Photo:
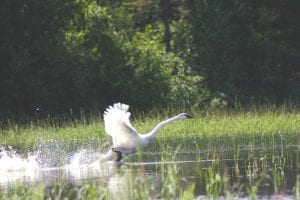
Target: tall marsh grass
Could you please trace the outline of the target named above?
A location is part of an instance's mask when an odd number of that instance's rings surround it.
[[[278,198],[282,195],[289,195],[293,198],[300,198],[300,112],[295,108],[286,106],[280,107],[268,106],[267,108],[258,106],[250,108],[239,108],[235,110],[191,110],[190,113],[194,115],[194,120],[179,121],[163,128],[149,147],[135,158],[124,158],[129,161],[142,162],[150,155],[151,161],[161,163],[157,165],[157,173],[160,180],[149,178],[144,166],[136,166],[118,170],[118,176],[122,181],[118,183],[118,190],[112,190],[107,181],[93,181],[74,186],[63,181],[49,185],[45,183],[32,183],[28,186],[17,184],[9,189],[0,189],[0,199],[61,199],[65,198],[80,199],[175,199],[216,198],[221,196],[230,199],[245,197],[255,199],[263,195],[274,195]],[[2,128],[0,135],[0,146],[11,146],[23,152],[31,150],[34,145],[54,140],[72,144],[83,145],[91,141],[97,144],[100,151],[110,146],[110,138],[105,134],[101,114],[92,116],[82,116],[80,120],[55,123],[50,118],[25,124],[9,122],[9,126]],[[159,122],[177,113],[172,110],[165,110],[161,113],[153,112],[148,115],[144,114],[133,114],[132,124],[141,134],[149,131]],[[184,167],[174,161],[185,160],[196,161],[192,166]]]

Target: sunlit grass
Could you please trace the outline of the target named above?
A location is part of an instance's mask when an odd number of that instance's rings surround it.
[[[177,199],[192,199],[200,195],[216,198],[222,196],[228,198],[237,198],[244,195],[254,199],[258,197],[260,188],[266,185],[272,186],[274,195],[281,194],[280,188],[286,185],[286,176],[284,168],[295,169],[295,185],[292,192],[295,198],[299,198],[300,182],[299,176],[300,166],[299,159],[300,139],[300,113],[295,110],[270,107],[266,109],[257,108],[252,110],[226,111],[200,111],[194,110],[190,111],[194,116],[193,120],[178,121],[163,128],[149,147],[144,151],[158,153],[154,161],[187,160],[180,152],[190,152],[192,156],[188,158],[200,161],[196,167],[191,169],[197,178],[201,179],[202,183],[187,182],[180,174],[183,169],[175,164],[161,164],[160,169],[161,188],[157,189],[153,183],[143,173],[143,169],[137,168],[130,169],[130,173],[121,173],[122,178],[126,179],[123,190],[125,193],[116,194],[111,192],[106,183],[97,184],[93,183],[88,183],[76,188],[66,189],[65,183],[59,183],[52,187],[42,184],[26,187],[22,185],[16,185],[9,194],[4,190],[0,191],[0,199],[9,199],[13,197],[25,197],[37,199],[50,198],[70,198],[75,196],[79,199],[145,199],[150,198]],[[25,152],[31,149],[35,145],[41,142],[54,141],[60,141],[64,143],[87,143],[91,141],[97,141],[100,149],[110,143],[110,137],[105,133],[101,115],[97,115],[70,122],[62,122],[59,126],[49,120],[43,120],[26,124],[11,123],[8,127],[2,130],[0,136],[0,145],[6,146],[10,145]],[[141,133],[147,133],[159,122],[178,113],[171,111],[166,111],[162,114],[154,113],[133,115],[132,125]],[[228,171],[225,160],[232,159],[232,169]],[[202,193],[195,193],[202,186]],[[144,155],[137,158],[142,160]]]
[[[297,112],[282,112],[276,111],[258,112],[241,112],[237,113],[229,112],[202,114],[200,112],[192,111],[195,118],[192,120],[178,121],[163,128],[157,136],[156,141],[166,145],[171,144],[175,147],[185,141],[193,140],[196,146],[219,145],[219,143],[229,146],[243,145],[247,145],[251,144],[256,146],[267,145],[275,145],[273,142],[294,145],[298,145],[300,132],[300,114]],[[59,127],[45,120],[23,125],[13,124],[7,129],[2,130],[0,136],[0,145],[15,145],[22,144],[23,148],[29,147],[33,144],[38,143],[41,141],[56,140],[65,142],[94,140],[105,141],[110,141],[109,136],[105,134],[103,123],[101,119],[101,115],[94,116],[90,122],[84,120],[73,122],[62,123]],[[153,115],[145,117],[133,117],[132,123],[140,133],[147,133],[159,122],[171,116],[172,115]]]
[[[284,136],[289,133],[300,134],[300,112],[289,112],[279,109],[274,108],[271,110],[260,110],[233,112],[228,111],[218,112],[208,112],[204,113],[196,110],[191,111],[194,116],[193,120],[178,121],[163,128],[157,136],[157,139],[167,138],[206,137],[220,137],[225,135],[231,137],[242,134],[247,135],[275,135],[280,134]],[[98,139],[105,140],[110,139],[105,133],[101,114],[90,117],[82,117],[82,119],[71,122],[67,122],[61,121],[59,127],[50,120],[42,120],[26,124],[20,124],[11,122],[8,128],[4,128],[0,133],[0,144],[6,144],[8,145],[20,142],[23,143],[34,143],[40,139],[47,140],[62,140],[62,141]],[[164,114],[152,113],[148,116],[146,114],[140,115],[139,114],[133,115],[132,123],[140,133],[148,133],[157,123],[174,115],[177,112],[161,112]]]

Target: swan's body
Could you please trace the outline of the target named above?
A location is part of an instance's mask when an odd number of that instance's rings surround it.
[[[113,152],[117,152],[117,161],[121,161],[123,153],[128,154],[136,153],[138,149],[142,149],[146,147],[153,139],[156,135],[159,130],[166,125],[173,122],[173,121],[191,118],[191,116],[185,113],[179,114],[171,118],[161,122],[150,132],[146,134],[138,134],[131,124],[129,119],[131,114],[132,113],[128,112],[129,106],[125,104],[117,103],[116,102],[113,106],[109,106],[104,113],[105,130],[107,134],[111,136],[113,141],[113,146],[111,150],[105,155],[105,158],[108,159],[111,157]]]

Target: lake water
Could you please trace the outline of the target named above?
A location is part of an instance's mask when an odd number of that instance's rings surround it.
[[[50,188],[54,183],[63,181],[67,189],[74,188],[79,188],[86,183],[102,184],[112,194],[125,195],[128,182],[132,177],[133,172],[153,185],[152,192],[155,198],[160,198],[160,194],[165,180],[171,175],[176,176],[176,187],[181,188],[185,188],[191,183],[195,183],[195,188],[194,193],[195,197],[206,197],[209,191],[214,191],[216,188],[220,190],[221,196],[225,194],[221,191],[226,187],[231,188],[231,191],[237,193],[239,198],[247,198],[249,194],[249,185],[255,185],[251,181],[257,183],[256,192],[257,197],[262,199],[267,198],[277,198],[294,199],[297,179],[300,175],[299,152],[299,147],[295,146],[285,147],[272,147],[272,150],[264,149],[256,149],[249,151],[248,147],[241,146],[237,154],[236,150],[228,149],[199,150],[191,151],[181,150],[166,152],[145,151],[140,159],[138,155],[126,157],[122,163],[117,163],[113,161],[103,162],[99,162],[99,158],[103,155],[104,150],[100,151],[98,145],[92,142],[88,144],[80,145],[75,143],[70,145],[55,141],[34,147],[29,153],[24,154],[8,147],[1,147],[0,154],[0,187],[6,191],[16,183],[20,183],[24,185],[29,185],[35,183],[39,183],[48,184]],[[219,176],[223,177],[221,180]]]

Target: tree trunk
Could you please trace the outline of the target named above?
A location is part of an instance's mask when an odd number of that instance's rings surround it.
[[[170,40],[171,40],[169,20],[169,12],[170,0],[163,0],[163,14],[165,29],[165,40],[166,52],[169,52],[170,50]]]

